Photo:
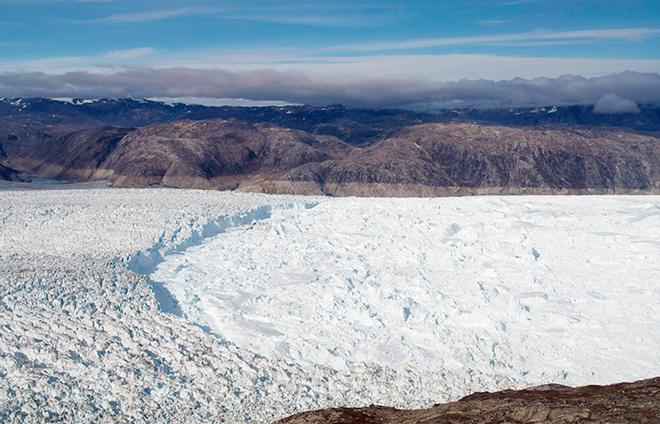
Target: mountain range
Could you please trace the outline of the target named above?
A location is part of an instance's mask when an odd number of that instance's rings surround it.
[[[598,114],[589,106],[499,109],[458,109],[420,112],[405,110],[352,109],[341,106],[215,107],[130,99],[46,99],[0,98],[0,179],[15,180],[36,177],[68,181],[108,180],[119,187],[165,186],[170,187],[238,190],[279,193],[374,196],[425,196],[504,193],[508,194],[599,193],[660,193],[660,108],[642,105],[638,114]]]

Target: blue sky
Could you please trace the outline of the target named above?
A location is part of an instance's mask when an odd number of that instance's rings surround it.
[[[308,75],[331,75],[344,78],[402,77],[438,81],[450,81],[462,79],[499,79],[549,77],[572,74],[590,77],[629,70],[656,73],[660,71],[660,0],[560,0],[370,1],[366,0],[304,1],[112,0],[0,0],[0,72],[40,72],[58,74],[80,71],[105,73],[138,67],[169,68],[220,69],[233,72],[265,70],[302,72]]]
[[[154,63],[159,55],[185,56],[210,50],[215,54],[272,51],[308,56],[341,55],[437,54],[488,54],[512,56],[624,59],[660,59],[660,1],[636,0],[569,1],[565,0],[369,1],[362,0],[301,2],[287,1],[222,1],[90,0],[86,1],[64,0],[0,0],[0,55],[4,60],[11,61],[50,57],[83,56],[100,56],[109,52],[129,51],[125,56],[154,52]],[[559,33],[587,31],[584,37],[539,39],[529,38],[525,34]],[[416,46],[396,45],[407,41],[454,38],[455,42]],[[588,31],[618,30],[618,33],[590,36]],[[496,40],[497,36],[521,34],[519,39]],[[478,37],[496,37],[492,42],[465,39]],[[354,51],[351,46],[362,47]]]

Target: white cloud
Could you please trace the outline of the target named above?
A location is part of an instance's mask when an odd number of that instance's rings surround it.
[[[417,39],[391,42],[357,43],[331,47],[327,50],[340,51],[367,51],[408,50],[450,46],[495,44],[509,42],[523,42],[553,40],[572,40],[576,41],[593,40],[625,40],[629,41],[640,40],[660,36],[660,29],[648,28],[622,28],[620,29],[604,29],[552,32],[535,32],[503,34],[488,36],[477,36]]]
[[[110,51],[100,56],[101,58],[113,60],[117,59],[121,60],[126,59],[134,59],[144,57],[152,54],[155,50],[150,47],[142,47],[138,48],[134,48],[125,50],[116,50]]]
[[[639,113],[640,111],[637,103],[621,97],[614,93],[608,93],[599,98],[594,107],[594,113],[609,114],[634,113]]]
[[[226,19],[259,22],[263,22],[279,24],[323,27],[368,27],[376,25],[381,22],[374,19],[368,19],[364,17],[328,15],[298,15],[290,14],[284,15],[251,13],[246,15],[234,14],[230,14],[223,17]]]
[[[336,7],[330,10],[324,10],[321,6],[315,5],[311,8],[300,4],[280,4],[276,6],[253,6],[241,5],[240,7],[228,5],[221,7],[204,7],[196,6],[168,9],[162,9],[110,15],[83,22],[112,24],[123,23],[139,23],[163,20],[184,16],[211,14],[216,15],[221,19],[228,20],[263,22],[290,25],[296,25],[326,27],[367,27],[386,24],[396,20],[397,16],[386,11],[381,11],[375,15],[366,16],[360,12],[361,8]]]
[[[497,25],[510,22],[509,20],[503,19],[483,19],[485,20],[480,20],[476,22],[483,25]]]
[[[138,23],[162,20],[176,17],[206,13],[218,13],[220,9],[193,7],[183,7],[185,8],[155,10],[140,12],[120,14],[111,15],[90,21],[90,22],[101,23]]]
[[[96,73],[107,73],[138,66],[152,68],[184,67],[191,69],[220,69],[237,72],[270,69],[282,72],[294,71],[312,75],[334,75],[344,77],[370,76],[387,78],[396,77],[438,82],[464,79],[485,79],[496,80],[520,77],[531,79],[541,77],[557,77],[567,74],[574,74],[591,77],[630,70],[640,72],[660,73],[660,60],[567,58],[563,57],[526,57],[487,55],[390,55],[330,56],[308,55],[296,50],[224,52],[209,50],[187,51],[172,51],[156,50],[146,55],[130,58],[113,57],[107,53],[91,56],[52,57],[39,59],[10,62],[0,62],[0,71],[44,71],[48,73],[63,73],[79,71],[88,71]]]
[[[333,74],[315,75],[290,71],[284,72],[266,69],[247,71],[230,71],[219,69],[168,68],[162,69],[139,68],[109,73],[85,72],[71,72],[53,75],[40,72],[16,72],[0,74],[0,97],[22,96],[67,97],[132,97],[141,98],[164,97],[172,98],[191,97],[204,97],[212,99],[247,99],[257,101],[275,101],[318,105],[336,103],[367,107],[450,107],[473,106],[481,108],[581,104],[594,104],[611,92],[623,99],[644,104],[660,104],[660,74],[626,72],[595,78],[586,78],[578,76],[564,76],[557,78],[515,79],[503,81],[481,80],[464,80],[449,82],[438,82],[393,76],[345,76]],[[610,112],[624,104],[619,100],[602,105]]]

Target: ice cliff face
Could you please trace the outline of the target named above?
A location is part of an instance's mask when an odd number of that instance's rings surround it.
[[[566,370],[566,380],[592,378],[583,372],[598,372],[603,351],[612,352],[611,361],[626,357],[612,372],[593,376],[598,381],[658,373],[657,341],[657,266],[659,205],[657,197],[557,198],[395,200],[306,198],[176,190],[65,190],[0,192],[0,411],[0,420],[196,421],[261,422],[306,410],[341,405],[387,404],[400,407],[424,406],[481,390],[493,390],[555,380]],[[540,346],[556,344],[545,365],[523,369],[541,335],[547,339]],[[578,363],[572,355],[560,360],[570,346],[581,352],[591,343],[595,351]],[[439,307],[446,311],[436,326],[430,319]],[[281,340],[289,342],[288,350],[279,349]],[[497,326],[500,320],[507,324],[507,333]],[[497,361],[491,366],[485,362],[494,354]],[[506,241],[493,245],[492,237]]]

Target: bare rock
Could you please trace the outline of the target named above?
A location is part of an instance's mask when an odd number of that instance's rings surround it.
[[[466,397],[458,401],[421,410],[401,410],[380,406],[372,406],[361,408],[336,408],[303,413],[277,421],[281,424],[314,424],[318,423],[347,424],[360,423],[364,424],[449,423],[498,423],[502,422],[517,423],[574,423],[597,422],[626,423],[657,423],[660,416],[660,377],[652,379],[606,386],[589,386],[574,388],[558,385],[547,386],[515,391],[510,390],[492,393],[477,393]]]

